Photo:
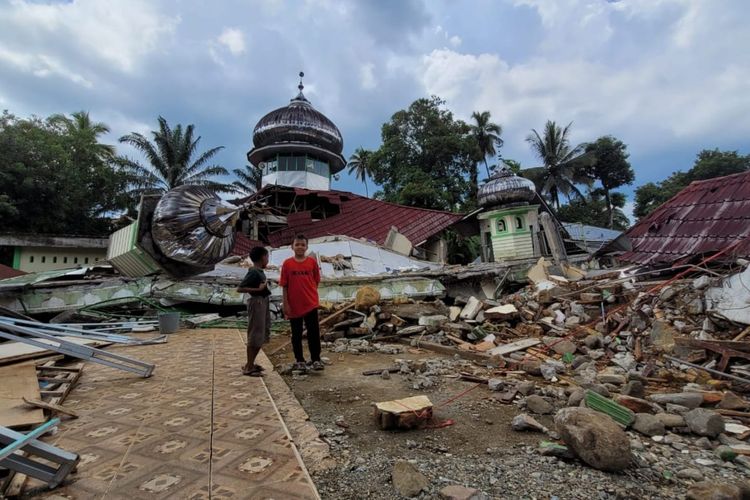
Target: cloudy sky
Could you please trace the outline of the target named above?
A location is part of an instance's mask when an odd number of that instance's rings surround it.
[[[152,131],[160,114],[170,122],[195,123],[204,147],[225,145],[219,161],[229,169],[243,166],[255,122],[268,111],[286,104],[296,91],[297,72],[305,70],[305,95],[342,129],[346,157],[357,147],[378,148],[382,122],[417,98],[438,94],[459,118],[468,119],[473,110],[489,110],[504,130],[503,156],[533,167],[537,163],[524,140],[531,128],[541,129],[547,119],[573,124],[573,142],[583,142],[611,133],[628,145],[638,184],[662,179],[677,169],[689,169],[698,150],[716,147],[750,153],[750,4],[745,0],[274,0],[198,1],[106,0],[42,1],[0,0],[0,107],[22,116],[86,110],[112,128],[111,143],[124,133]],[[364,193],[364,187],[345,175],[334,187]]]

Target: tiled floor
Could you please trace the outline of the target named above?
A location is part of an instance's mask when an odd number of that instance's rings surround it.
[[[113,498],[132,499],[153,498],[200,499],[250,498],[254,499],[319,498],[315,489],[274,403],[270,397],[263,379],[240,376],[239,370],[244,361],[245,349],[241,334],[236,330],[190,330],[171,335],[168,343],[115,349],[118,353],[157,364],[154,375],[147,379],[87,362],[82,378],[64,404],[80,414],[80,419],[64,421],[53,443],[82,456],[78,472],[70,476],[70,483],[49,493],[69,498]]]

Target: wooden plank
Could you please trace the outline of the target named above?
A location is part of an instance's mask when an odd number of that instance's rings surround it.
[[[18,361],[47,356],[55,353],[49,350],[20,342],[5,342],[0,345],[0,365],[4,365]],[[94,347],[106,344],[106,342],[96,340],[77,338],[79,337],[60,337],[60,339],[77,344],[90,346]],[[35,339],[42,343],[51,344],[52,342],[45,339]]]
[[[23,398],[23,401],[29,405],[39,408],[45,409],[50,411],[54,413],[62,413],[70,416],[74,418],[78,418],[80,416],[74,411],[57,404],[46,402],[36,399],[31,399]]]
[[[523,350],[527,349],[541,343],[541,340],[537,338],[528,338],[515,341],[508,344],[502,344],[490,350],[488,354],[495,355],[503,355],[511,353],[516,351]]]
[[[336,312],[330,315],[321,321],[319,325],[324,326],[330,323],[334,319],[338,317],[355,306],[354,301],[348,305],[342,308]]]
[[[452,356],[456,354],[460,357],[466,359],[473,361],[477,361],[485,364],[491,361],[493,359],[486,354],[478,352],[458,349],[454,347],[446,346],[429,342],[419,341],[415,347],[426,349],[435,352]],[[412,342],[408,339],[399,339],[399,343],[410,346]]]
[[[24,365],[20,366],[12,366],[0,368],[0,406],[0,425],[11,428],[21,426],[38,425],[46,421],[43,410],[38,408],[30,409],[24,404],[23,398],[36,399],[41,399],[35,367],[31,365]]]

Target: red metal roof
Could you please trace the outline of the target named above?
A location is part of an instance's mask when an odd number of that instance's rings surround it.
[[[14,269],[5,265],[0,264],[0,280],[5,279],[11,278],[27,274],[26,272]]]
[[[296,188],[295,193],[299,196],[312,195],[324,198],[339,206],[342,212],[322,220],[304,220],[304,216],[288,220],[290,227],[271,233],[268,237],[270,244],[276,247],[291,244],[295,234],[303,233],[308,239],[330,235],[344,235],[356,238],[363,238],[383,245],[391,227],[395,227],[415,245],[421,244],[430,237],[440,232],[463,218],[462,214],[404,206],[367,198],[351,193],[339,191],[313,191]]]
[[[251,249],[256,246],[265,246],[261,241],[253,240],[249,238],[245,235],[239,232],[237,232],[235,236],[235,244],[230,254],[231,255],[244,257],[248,255]]]
[[[703,254],[712,254],[738,241],[738,246],[728,253],[727,257],[750,257],[750,172],[736,174],[692,183],[626,232],[632,243],[633,250],[622,255],[622,260],[644,264],[671,263],[686,261]]]

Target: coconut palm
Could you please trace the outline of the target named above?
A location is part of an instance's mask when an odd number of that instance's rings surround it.
[[[348,165],[349,169],[348,173],[350,174],[354,173],[355,177],[361,180],[365,185],[367,198],[369,198],[369,191],[367,182],[367,178],[372,176],[372,166],[371,161],[373,152],[360,147],[353,152],[349,159]]]
[[[542,167],[526,169],[522,172],[523,176],[533,180],[539,193],[548,197],[550,201],[557,209],[560,205],[559,197],[561,193],[568,198],[575,196],[583,200],[585,198],[575,184],[591,185],[591,180],[585,173],[582,167],[588,163],[588,156],[582,153],[586,144],[580,144],[574,147],[570,145],[568,136],[572,122],[562,129],[553,121],[548,120],[541,136],[534,128],[526,140],[543,163]]]
[[[196,185],[208,187],[218,192],[231,192],[233,187],[215,181],[211,178],[220,175],[228,175],[227,170],[221,166],[208,163],[224,146],[212,148],[195,157],[201,137],[194,137],[194,125],[190,124],[183,129],[181,123],[172,129],[165,119],[158,116],[159,130],[151,132],[152,140],[147,139],[144,135],[135,132],[123,136],[119,139],[121,143],[129,144],[142,153],[149,162],[146,166],[130,158],[122,157],[117,159],[118,163],[130,179],[132,195],[161,193],[182,185]]]
[[[251,165],[246,165],[241,169],[233,169],[232,172],[238,178],[232,184],[233,190],[239,193],[243,193],[247,195],[251,195],[257,192],[261,188],[262,173],[259,169]]]
[[[84,148],[91,147],[94,154],[100,159],[106,161],[111,160],[115,154],[115,147],[107,144],[103,144],[99,142],[99,136],[110,132],[109,126],[101,122],[93,122],[90,118],[89,113],[84,111],[73,112],[70,117],[60,114],[53,115],[49,118],[49,122],[54,126],[58,127],[75,141],[76,147]]]
[[[494,157],[496,153],[496,148],[502,147],[503,141],[500,136],[503,128],[499,125],[490,121],[491,114],[488,110],[481,112],[473,112],[472,115],[474,122],[471,126],[472,133],[476,140],[482,157],[484,162],[488,177],[491,175],[487,161],[487,156]]]

